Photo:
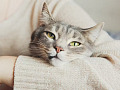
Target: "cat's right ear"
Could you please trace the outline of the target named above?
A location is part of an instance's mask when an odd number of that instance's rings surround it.
[[[86,37],[87,36],[92,42],[96,42],[95,41],[98,37],[100,34],[100,33],[104,26],[104,22],[100,22],[102,23],[99,23],[96,25],[90,28],[84,29],[83,30],[83,35],[84,33]]]
[[[40,26],[51,23],[53,20],[53,19],[49,11],[46,3],[44,2],[42,9],[42,10],[39,23]]]

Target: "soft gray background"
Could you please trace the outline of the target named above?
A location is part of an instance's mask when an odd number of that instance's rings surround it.
[[[120,31],[120,0],[74,0],[91,16],[96,22],[105,22],[105,28],[103,29],[110,31],[115,31],[113,32]]]

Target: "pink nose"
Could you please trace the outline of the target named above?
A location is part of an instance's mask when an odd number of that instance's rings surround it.
[[[59,53],[60,51],[64,51],[63,48],[56,46],[55,49],[56,47],[56,52]]]

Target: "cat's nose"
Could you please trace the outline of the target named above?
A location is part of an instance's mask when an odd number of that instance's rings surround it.
[[[60,47],[56,46],[55,48],[57,53],[61,52],[59,51],[64,51],[64,49]]]

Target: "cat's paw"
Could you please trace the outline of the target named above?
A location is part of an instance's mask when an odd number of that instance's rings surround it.
[[[65,62],[64,62],[57,58],[53,58],[48,62],[51,64],[56,67],[59,67],[64,65],[65,64],[67,63]]]

